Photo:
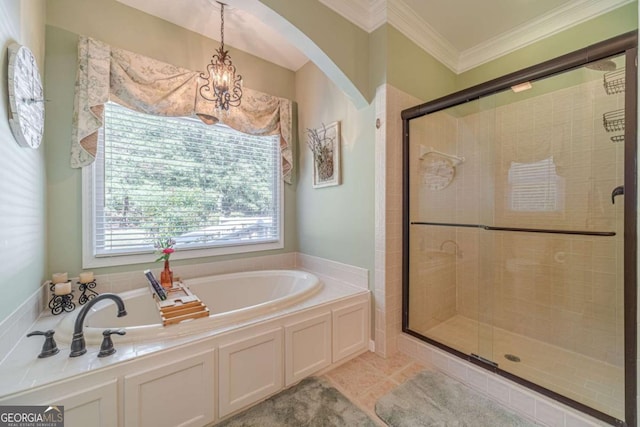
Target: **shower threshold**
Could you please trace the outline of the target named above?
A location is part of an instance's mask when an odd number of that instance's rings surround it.
[[[485,324],[481,324],[477,321],[460,315],[456,315],[426,331],[416,331],[432,339],[469,355],[479,352],[482,357],[498,364],[501,369],[617,418],[624,419],[624,369],[547,343]],[[505,355],[516,356],[520,361],[510,360]]]

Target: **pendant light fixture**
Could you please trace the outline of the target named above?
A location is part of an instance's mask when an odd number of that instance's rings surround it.
[[[199,91],[201,96],[206,99],[215,103],[215,109],[228,112],[231,106],[236,107],[240,105],[242,96],[242,76],[236,73],[236,68],[233,64],[227,50],[224,49],[224,3],[218,2],[221,7],[221,44],[212,57],[210,62],[207,66],[207,71],[200,74],[200,77],[206,81],[200,87]]]

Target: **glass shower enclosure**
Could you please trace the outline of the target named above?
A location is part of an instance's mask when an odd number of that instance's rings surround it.
[[[404,130],[404,213],[403,330],[432,344],[613,424],[635,421],[635,369],[635,319],[636,223],[636,35],[628,34],[612,40],[403,112]]]

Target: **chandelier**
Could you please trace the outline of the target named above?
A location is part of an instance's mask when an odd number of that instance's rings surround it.
[[[224,3],[218,2],[221,7],[221,44],[212,57],[210,62],[207,66],[207,71],[201,73],[200,77],[206,81],[200,87],[199,91],[201,96],[207,100],[214,102],[216,110],[228,111],[230,106],[236,107],[240,105],[242,96],[242,76],[236,73],[236,68],[233,64],[227,50],[224,49]]]

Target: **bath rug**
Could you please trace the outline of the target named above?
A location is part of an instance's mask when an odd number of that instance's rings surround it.
[[[366,414],[352,403],[337,390],[322,379],[311,377],[303,380],[295,386],[283,391],[259,404],[244,411],[214,426],[217,427],[300,427],[304,426],[315,427],[324,427],[337,426],[350,427],[354,426],[375,427],[376,425]]]
[[[376,414],[387,424],[392,427],[415,427],[419,426],[440,427],[525,427],[537,425],[511,412],[472,389],[438,372],[424,371],[396,388],[378,400],[375,407]]]

